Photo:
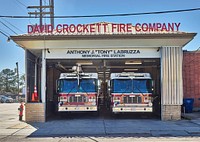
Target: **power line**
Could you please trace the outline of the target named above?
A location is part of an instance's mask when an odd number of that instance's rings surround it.
[[[23,33],[23,31],[8,21],[2,18],[1,19],[9,24],[19,31]]]
[[[42,18],[87,18],[108,17],[116,17],[129,16],[133,16],[148,15],[164,14],[173,13],[179,13],[184,12],[199,11],[200,9],[200,8],[191,8],[193,9],[188,9],[174,10],[160,11],[148,12],[136,13],[132,13],[116,14],[106,14],[94,15],[90,15],[76,16],[78,15],[72,16],[46,16]],[[38,16],[33,17],[31,16],[14,16],[4,15],[0,15],[0,18],[14,18],[19,19],[34,18],[41,18]]]
[[[8,33],[5,32],[0,29],[0,33],[7,37],[8,39],[10,37]],[[7,34],[8,34],[8,35],[7,36]]]
[[[16,32],[9,27],[4,23],[1,21],[0,22],[2,24],[10,30],[17,35],[18,35]]]
[[[26,8],[26,11],[30,12],[27,7],[26,4],[23,3],[18,0],[15,1],[19,3],[17,4],[19,4]],[[29,23],[33,24],[32,23],[30,20],[30,17],[29,19]],[[22,7],[21,6],[21,8],[22,8]],[[24,9],[23,8],[23,10],[24,10]]]
[[[28,6],[27,8],[33,9],[37,9],[36,11],[34,12],[28,12],[28,13],[30,16],[31,18],[34,14],[34,17],[39,17],[40,19],[40,24],[41,26],[43,22],[43,18],[45,18],[45,22],[46,22],[46,18],[44,17],[48,17],[45,15],[49,15],[50,19],[49,19],[52,26],[54,27],[54,17],[53,19],[54,15],[54,0],[49,0],[49,1],[48,5],[45,0],[45,6],[44,4],[43,6],[43,2],[44,0],[43,1],[41,0],[40,1],[40,5],[38,6]],[[47,13],[46,10],[46,9],[48,9]],[[40,11],[38,12],[37,10],[38,10]]]
[[[10,34],[9,33],[4,31],[5,30],[0,29],[2,32],[10,36]]]
[[[10,42],[11,39],[9,34],[6,32],[0,29],[0,33],[6,37],[7,37],[7,42]]]
[[[47,4],[46,0],[43,0],[44,4],[47,5]]]
[[[18,0],[16,0],[17,2],[26,8],[27,8],[27,6]]]

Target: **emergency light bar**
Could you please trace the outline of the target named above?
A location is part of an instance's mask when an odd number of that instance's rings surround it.
[[[146,74],[138,73],[133,73],[129,72],[131,73],[122,73],[117,76],[127,76],[140,77],[144,77],[145,75]]]
[[[124,72],[122,73],[112,73],[111,76],[112,80],[114,78],[118,78],[123,77],[121,78],[125,77],[140,78],[151,78],[150,74],[148,73],[140,73],[128,72]]]
[[[78,75],[79,74],[73,73],[61,73],[60,75],[60,79],[71,78],[76,78]],[[97,78],[98,76],[98,74],[96,73],[80,73],[79,76],[81,77],[88,78]]]
[[[74,73],[61,73],[60,76],[61,78],[72,77],[78,76]]]

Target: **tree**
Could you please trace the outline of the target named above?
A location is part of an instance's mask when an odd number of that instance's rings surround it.
[[[17,87],[18,89],[17,84],[17,76],[16,72],[10,69],[3,69],[0,73],[0,91],[1,93],[8,92],[17,93]]]
[[[24,74],[20,76],[19,81],[20,88],[20,92],[22,92],[22,88],[25,87],[25,74]]]

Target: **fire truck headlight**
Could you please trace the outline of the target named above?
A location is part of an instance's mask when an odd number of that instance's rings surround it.
[[[62,106],[63,104],[63,102],[60,102],[59,105]]]
[[[121,103],[117,101],[115,101],[114,104],[116,106]]]
[[[150,102],[149,105],[151,108],[153,104]]]

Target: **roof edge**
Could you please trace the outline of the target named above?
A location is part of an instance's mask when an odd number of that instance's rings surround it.
[[[91,39],[89,40],[106,39],[143,39],[141,38],[149,39],[160,38],[158,39],[167,38],[193,38],[198,34],[196,33],[168,33],[162,34],[158,33],[154,34],[156,33],[152,34],[101,34],[97,35],[93,34],[87,35],[36,35],[32,36],[30,35],[26,35],[10,36],[13,41],[26,41],[43,40],[86,40]]]

